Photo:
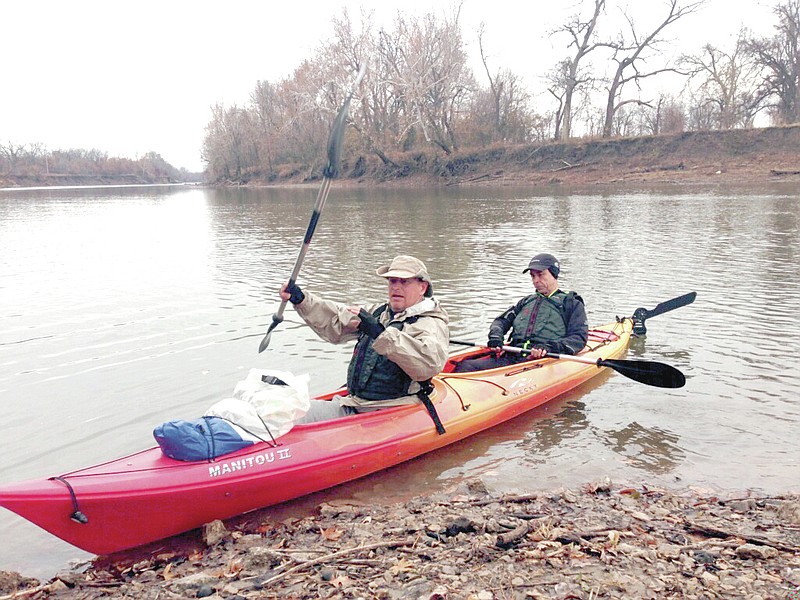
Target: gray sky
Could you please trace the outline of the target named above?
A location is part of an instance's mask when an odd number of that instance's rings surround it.
[[[439,14],[452,9],[454,2],[435,0],[384,0],[377,2],[342,0],[232,0],[209,2],[205,0],[6,0],[2,6],[3,73],[0,77],[0,143],[43,143],[48,150],[75,148],[102,150],[113,156],[135,158],[151,150],[160,153],[171,165],[201,170],[200,147],[213,103],[245,105],[257,80],[277,81],[286,76],[324,40],[332,36],[331,20],[346,6],[355,19],[363,7],[376,11],[376,21],[390,26],[395,13],[414,14],[431,10]],[[463,0],[460,21],[477,77],[484,83],[477,56],[476,30],[482,21],[486,26],[485,42],[493,68],[509,68],[524,79],[532,90],[541,87],[539,79],[568,51],[547,35],[566,15],[574,13],[577,3],[563,0]],[[675,24],[667,35],[676,36],[676,46],[695,53],[705,42],[725,47],[743,23],[760,35],[770,35],[774,21],[771,9],[776,0],[708,0],[702,11]],[[630,0],[631,10],[640,10],[644,30],[647,19],[663,19],[666,0]]]

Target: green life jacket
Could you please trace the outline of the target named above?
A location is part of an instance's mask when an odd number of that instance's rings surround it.
[[[409,395],[409,390],[412,380],[399,366],[384,356],[376,352],[372,347],[374,340],[365,334],[360,334],[353,355],[348,368],[347,387],[349,394],[357,396],[366,400],[385,400]],[[419,318],[415,316],[408,319],[404,322],[391,322],[388,326],[402,330],[405,322],[412,323]],[[389,306],[385,304],[376,309],[372,314],[378,319]]]
[[[513,321],[512,328],[511,345],[519,347],[528,347],[562,337],[566,334],[566,325],[564,315],[564,304],[569,294],[557,289],[551,296],[546,297],[539,293],[529,296],[523,301],[523,305]]]

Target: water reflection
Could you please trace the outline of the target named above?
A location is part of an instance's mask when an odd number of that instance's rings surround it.
[[[604,441],[613,451],[622,456],[632,467],[656,474],[663,474],[671,472],[686,458],[684,453],[677,443],[680,437],[658,427],[645,427],[635,421],[620,429],[598,432],[598,437]]]
[[[544,462],[549,451],[565,441],[575,437],[582,431],[590,427],[585,410],[586,406],[583,402],[576,400],[566,400],[556,415],[546,421],[535,424],[519,443],[519,447],[523,449],[529,461],[534,462]]]

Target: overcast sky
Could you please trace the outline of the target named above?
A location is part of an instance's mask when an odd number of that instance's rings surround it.
[[[390,26],[395,13],[414,14],[431,10],[441,15],[452,10],[454,2],[434,0],[382,0],[378,2],[339,0],[190,0],[7,0],[2,3],[2,72],[0,82],[0,143],[43,143],[48,150],[75,148],[102,150],[113,156],[135,158],[153,150],[174,166],[201,171],[200,147],[213,103],[244,105],[258,80],[277,81],[287,76],[325,40],[332,38],[331,20],[346,6],[355,18],[363,7],[376,11],[376,21]],[[460,23],[478,78],[476,31],[481,22],[486,25],[485,42],[494,68],[510,68],[532,87],[539,87],[539,78],[567,53],[563,45],[555,46],[549,34],[578,3],[567,0],[463,0]],[[771,35],[775,20],[770,9],[777,0],[707,0],[704,9],[672,26],[676,43],[693,53],[707,42],[724,48],[743,23],[760,35]],[[666,0],[630,0],[632,9],[645,9],[654,19],[665,13]]]

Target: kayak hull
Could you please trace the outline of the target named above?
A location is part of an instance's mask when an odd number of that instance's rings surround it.
[[[435,378],[433,400],[446,432],[440,436],[423,406],[404,406],[295,427],[274,444],[260,443],[210,461],[184,462],[167,458],[158,447],[55,477],[0,486],[0,504],[76,547],[95,554],[109,554],[191,530],[218,519],[224,519],[290,500],[380,471],[483,431],[543,404],[584,383],[603,370],[594,365],[547,358],[498,369],[460,374],[449,372],[459,359],[476,355],[474,348],[452,355],[445,370]],[[591,330],[585,356],[606,359],[620,358],[627,350],[632,324],[629,318]]]

